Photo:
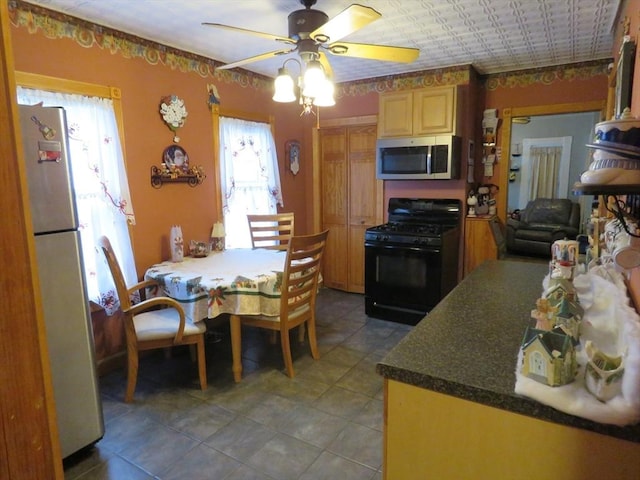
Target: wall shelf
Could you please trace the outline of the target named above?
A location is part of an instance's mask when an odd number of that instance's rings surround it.
[[[191,187],[197,186],[203,183],[205,177],[203,167],[192,167],[188,169],[186,173],[176,170],[169,170],[165,168],[161,168],[153,165],[151,168],[151,178],[150,178],[152,187],[158,189],[165,183],[186,183]]]
[[[575,194],[590,195],[640,195],[640,185],[601,185],[585,184],[577,182],[573,187],[573,191]]]
[[[631,185],[599,185],[583,184],[578,182],[574,184],[572,191],[577,195],[589,195],[602,196],[605,208],[621,221],[626,231],[633,236],[639,236],[633,232],[630,232],[626,222],[625,218],[631,218],[640,224],[640,185],[635,184]],[[615,208],[608,207],[609,202],[608,197],[613,197]]]

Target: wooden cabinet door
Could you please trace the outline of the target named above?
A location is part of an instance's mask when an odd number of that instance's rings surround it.
[[[465,235],[464,272],[465,276],[486,260],[491,259],[497,259],[499,253],[495,238],[491,229],[490,222],[497,221],[495,217],[484,218],[480,217],[467,217],[465,221]]]
[[[442,133],[454,133],[456,96],[456,86],[426,88],[414,92],[413,127],[413,135],[424,135]]]
[[[413,135],[413,109],[414,103],[412,91],[399,92],[380,94],[379,99],[379,112],[378,137],[396,137],[409,136]]]
[[[381,220],[379,216],[380,210],[379,205],[382,201],[382,195],[381,182],[376,180],[375,172],[376,140],[376,127],[372,125],[359,127],[349,127],[348,132],[349,183],[349,270],[347,291],[364,293],[364,235],[367,228],[379,224]]]
[[[325,286],[346,291],[348,283],[348,263],[346,258],[348,241],[348,189],[347,150],[347,137],[345,128],[335,128],[321,129],[319,137],[322,179],[322,221],[323,229],[329,228],[330,232],[327,241],[323,267],[323,281]]]
[[[319,135],[322,187],[322,228],[330,230],[324,258],[323,277],[325,286],[355,293],[364,293],[364,234],[367,228],[381,223],[383,218],[382,200],[383,201],[382,181],[375,179],[375,167],[376,125],[358,125],[320,129]]]

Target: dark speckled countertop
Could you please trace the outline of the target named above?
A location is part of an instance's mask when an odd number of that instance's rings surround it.
[[[493,260],[484,263],[470,274],[424,318],[377,366],[377,372],[386,378],[544,420],[600,433],[640,443],[640,425],[625,427],[603,424],[564,413],[514,392],[517,355],[526,326],[531,324],[530,311],[535,308],[535,301],[542,295],[542,281],[548,270],[548,265],[528,262]]]

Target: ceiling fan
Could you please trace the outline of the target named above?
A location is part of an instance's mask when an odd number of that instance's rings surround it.
[[[288,15],[288,37],[280,36],[217,23],[202,22],[205,25],[255,35],[280,42],[290,47],[261,54],[217,67],[219,69],[229,69],[297,51],[304,62],[319,61],[328,77],[333,76],[325,51],[333,55],[406,63],[410,63],[418,57],[419,50],[414,48],[368,44],[348,43],[340,40],[383,16],[372,8],[356,4],[351,5],[331,19],[324,12],[310,8],[315,4],[317,0],[299,0],[305,9],[296,10]]]

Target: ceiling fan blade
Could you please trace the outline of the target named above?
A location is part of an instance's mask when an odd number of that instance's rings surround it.
[[[326,55],[324,52],[318,52],[319,57],[318,59],[324,69],[325,75],[328,79],[332,79],[333,77],[333,73],[332,68]]]
[[[271,58],[276,56],[283,55],[290,53],[296,50],[295,48],[287,50],[279,50],[265,53],[227,64],[216,67],[217,70],[221,70],[234,68],[242,65]]]
[[[360,29],[381,17],[381,14],[372,8],[356,4],[352,4],[330,20],[309,34],[309,37],[321,43],[336,41]]]
[[[404,63],[410,63],[416,60],[419,54],[419,49],[403,47],[353,43],[340,42],[329,45],[325,48],[334,55],[364,58],[376,60],[397,62]]]
[[[262,32],[247,29],[216,23],[203,22],[202,25],[210,26],[214,27],[253,35],[258,36],[272,40],[278,41],[291,44],[296,44],[293,40],[289,38]]]

